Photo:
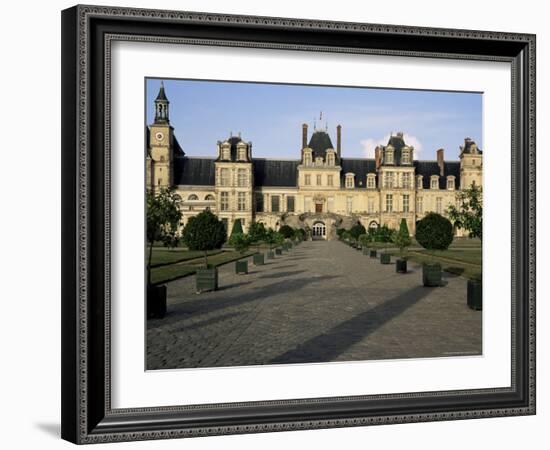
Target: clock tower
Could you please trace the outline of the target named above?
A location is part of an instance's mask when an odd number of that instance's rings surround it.
[[[154,123],[149,126],[149,143],[147,159],[147,187],[156,190],[163,188],[167,188],[172,185],[172,162],[173,154],[172,150],[173,136],[173,129],[170,124],[169,119],[169,102],[166,96],[163,82],[162,82],[157,96],[155,100],[155,114]]]

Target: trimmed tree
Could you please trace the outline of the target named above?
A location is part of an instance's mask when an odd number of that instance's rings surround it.
[[[286,225],[281,226],[279,230],[277,231],[286,239],[290,239],[294,237],[295,235],[295,231],[291,226],[284,224]]]
[[[473,184],[470,188],[456,192],[456,201],[457,205],[450,205],[447,210],[448,215],[455,226],[465,229],[469,232],[469,237],[482,239],[482,217],[483,213],[482,202],[482,188]]]
[[[255,244],[259,247],[260,243],[265,240],[266,235],[266,231],[265,227],[263,223],[253,221],[249,227],[249,231],[248,235],[251,243]]]
[[[232,230],[230,236],[230,241],[235,236],[240,234],[241,235],[243,234],[243,230],[242,226],[241,221],[240,219],[236,219],[233,224]]]
[[[416,239],[421,246],[427,249],[433,249],[446,250],[452,242],[453,238],[453,225],[448,219],[439,214],[431,212],[426,215],[423,219],[418,222],[416,229]]]
[[[200,251],[204,251],[204,257],[205,267],[208,267],[208,251],[221,248],[226,239],[227,235],[224,225],[210,210],[206,210],[195,216],[190,218],[182,233],[182,240],[190,250]]]
[[[360,235],[366,234],[366,230],[364,226],[359,223],[355,225],[349,230],[349,232],[351,237],[356,241],[357,241]]]
[[[151,285],[151,269],[152,253],[154,242],[162,242],[165,247],[173,247],[177,246],[180,236],[180,223],[182,215],[177,203],[182,199],[173,189],[163,189],[156,194],[150,190],[147,190],[146,195],[147,212],[146,216],[147,224],[147,228],[146,235],[149,247],[148,251],[147,268],[147,279],[148,285]]]
[[[403,257],[404,249],[411,245],[411,240],[406,220],[403,218],[401,221],[399,229],[396,233],[394,233],[393,241],[400,250],[401,257],[402,255]]]
[[[362,247],[368,247],[371,241],[371,237],[370,235],[365,233],[365,234],[360,235],[358,239],[359,242]]]

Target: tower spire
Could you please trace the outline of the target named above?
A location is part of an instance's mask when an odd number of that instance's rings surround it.
[[[169,124],[169,102],[166,96],[164,85],[163,81],[161,81],[160,88],[157,96],[155,100],[155,123],[160,124]]]

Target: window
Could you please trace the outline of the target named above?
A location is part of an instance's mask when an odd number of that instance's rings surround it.
[[[401,163],[404,164],[409,164],[410,162],[410,154],[408,150],[403,150],[402,154]]]
[[[375,176],[371,175],[368,175],[367,178],[367,188],[371,189],[375,188]]]
[[[246,147],[244,146],[239,146],[238,149],[238,160],[241,161],[246,161]]]
[[[263,212],[264,210],[264,199],[263,194],[259,193],[255,195],[255,208],[256,212]]]
[[[368,213],[371,214],[375,212],[374,207],[375,202],[374,198],[369,198],[368,201]]]
[[[244,192],[238,192],[237,203],[237,207],[238,211],[245,211],[246,209],[246,193]]]
[[[403,173],[402,176],[402,184],[403,188],[408,189],[412,188],[411,187],[411,174],[409,173]]]
[[[198,200],[198,196],[194,194],[192,194],[188,196],[188,200],[190,201],[194,201]]]
[[[224,160],[230,160],[230,146],[228,145],[222,147],[222,154],[221,159]]]
[[[432,176],[431,179],[431,189],[438,189],[439,185],[439,177],[437,176]]]
[[[386,161],[384,161],[388,164],[393,164],[394,162],[394,155],[393,150],[386,150]]]
[[[327,175],[327,185],[329,186],[333,186],[333,175]]]
[[[335,158],[334,153],[330,152],[328,153],[327,154],[327,164],[331,166],[334,166],[335,164]]]
[[[221,192],[220,195],[220,211],[228,211],[229,209],[229,193],[227,192]]]
[[[354,186],[354,175],[352,174],[346,174],[345,183],[345,187],[348,188],[353,188]]]
[[[208,194],[207,196],[206,194],[205,201],[214,201],[215,199],[213,195],[212,194]]]
[[[247,185],[247,170],[245,169],[238,169],[238,186],[241,187],[246,187]]]
[[[348,214],[351,214],[353,210],[353,197],[347,197],[346,210]]]
[[[280,197],[277,195],[273,195],[271,198],[271,211],[274,212],[279,212],[280,210]]]
[[[306,151],[304,154],[304,165],[308,166],[311,165],[312,161],[312,154],[310,151]]]
[[[393,195],[391,194],[387,194],[386,197],[386,212],[392,212],[393,210]]]
[[[403,212],[409,212],[409,195],[403,195]]]
[[[421,197],[417,197],[417,213],[423,213],[423,198]]]
[[[311,175],[307,174],[306,174],[304,178],[304,184],[307,186],[311,185]]]
[[[322,185],[322,177],[321,175],[317,175],[316,178],[316,185],[318,186]]]
[[[392,172],[384,172],[384,187],[387,188],[393,188],[394,184],[394,173]]]
[[[287,196],[287,211],[290,212],[294,212],[295,210],[295,197],[293,196]]]
[[[438,214],[442,214],[442,199],[441,197],[437,197],[436,200],[436,211]]]
[[[220,171],[220,185],[223,186],[229,186],[230,182],[230,172],[228,168],[222,168]]]
[[[455,188],[455,181],[454,177],[451,177],[451,176],[447,178],[447,189],[452,190],[456,189]]]
[[[417,189],[422,189],[423,187],[423,178],[422,176],[418,176],[417,179]]]

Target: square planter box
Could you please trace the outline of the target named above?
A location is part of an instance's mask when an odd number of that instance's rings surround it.
[[[363,255],[369,255],[369,249],[365,247],[363,247],[362,250]]]
[[[407,260],[405,259],[397,259],[396,262],[396,272],[399,273],[407,273]]]
[[[281,248],[277,248],[276,250],[275,248],[275,254],[278,255],[282,255],[282,250]]]
[[[274,259],[275,257],[275,255],[274,251],[271,250],[267,252],[267,259]]]
[[[377,250],[371,249],[369,252],[370,257],[373,258],[377,258]]]
[[[468,280],[467,287],[467,304],[471,309],[478,310],[482,310],[482,281],[478,280]]]
[[[380,256],[380,260],[381,264],[390,264],[391,262],[391,258],[390,254],[385,253],[381,253]]]
[[[441,286],[442,275],[441,272],[441,266],[438,262],[434,264],[423,264],[422,268],[423,276],[423,285],[425,286],[432,287]]]
[[[214,291],[218,289],[218,272],[217,268],[201,268],[197,269],[196,276],[196,289],[198,293],[209,291]]]
[[[147,318],[162,318],[165,316],[167,308],[166,300],[167,296],[167,287],[164,285],[159,286],[153,285],[149,285],[147,288]]]
[[[237,274],[247,274],[248,272],[248,261],[244,260],[245,261],[236,261],[235,267],[236,273]]]
[[[256,265],[264,265],[264,254],[262,253],[258,253],[253,255],[253,264]]]

